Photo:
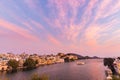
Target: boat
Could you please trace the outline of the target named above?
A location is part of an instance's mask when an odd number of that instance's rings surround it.
[[[77,62],[77,65],[84,65],[86,63],[84,62]]]

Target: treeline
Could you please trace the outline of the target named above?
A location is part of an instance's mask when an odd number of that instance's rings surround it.
[[[37,59],[36,61],[31,58],[27,58],[23,64],[22,70],[23,69],[24,70],[28,70],[36,68],[36,66],[38,63]],[[19,61],[15,60],[16,59],[11,59],[10,61],[9,59],[7,66],[8,64],[8,71],[11,72],[12,71],[13,72],[17,71],[20,67],[19,66]]]

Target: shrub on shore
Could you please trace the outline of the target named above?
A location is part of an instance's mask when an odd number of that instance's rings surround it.
[[[114,75],[112,76],[112,80],[120,80],[120,78]]]
[[[23,65],[25,67],[27,68],[25,69],[34,69],[36,66],[36,61],[32,60],[34,59],[29,58],[27,59],[26,59]]]
[[[17,71],[18,65],[19,67],[19,62],[14,59],[12,59],[8,61],[8,66],[12,68],[12,71]]]
[[[34,76],[33,74],[30,80],[49,80],[48,76],[47,75],[43,75],[39,76],[38,74],[34,74]]]
[[[104,58],[104,64],[106,67],[107,65],[110,70],[111,68],[112,73],[115,74],[116,74],[116,73],[115,69],[113,65],[114,59],[112,58]]]

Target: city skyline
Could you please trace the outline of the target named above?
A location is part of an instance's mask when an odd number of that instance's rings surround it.
[[[119,56],[120,52],[120,1],[118,0],[65,0],[21,0],[11,1],[1,0],[0,3],[0,53],[8,52],[19,53],[25,52],[29,53],[50,54],[57,54],[58,52],[69,53],[79,53],[80,55],[101,56]]]

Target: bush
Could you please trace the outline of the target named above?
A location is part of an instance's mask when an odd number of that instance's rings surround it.
[[[26,59],[23,65],[24,66],[28,69],[32,69],[36,67],[36,61],[32,60],[34,59],[29,58],[27,59]]]
[[[43,75],[39,76],[38,74],[34,74],[31,78],[31,80],[49,80],[48,76],[47,75]]]
[[[114,59],[112,58],[104,58],[104,65],[110,67],[108,66],[112,66],[114,61]]]
[[[13,72],[15,70],[16,71],[19,65],[19,62],[14,59],[12,59],[8,61],[8,66],[12,68]]]
[[[106,67],[107,65],[110,70],[111,68],[112,73],[115,74],[116,74],[116,73],[115,69],[113,65],[114,59],[112,58],[104,58],[104,64]]]
[[[69,58],[67,57],[63,60],[66,62],[70,62]]]
[[[120,78],[119,78],[116,76],[112,76],[113,79],[111,80],[120,80]]]

